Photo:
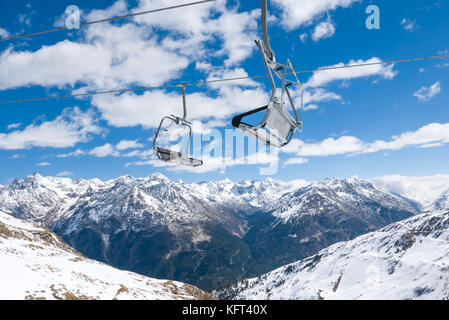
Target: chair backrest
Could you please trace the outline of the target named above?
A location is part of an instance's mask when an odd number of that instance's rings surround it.
[[[271,132],[283,143],[287,143],[291,134],[295,132],[297,127],[296,123],[293,119],[289,112],[287,112],[283,106],[277,103],[273,103],[270,108],[268,108],[265,126]]]

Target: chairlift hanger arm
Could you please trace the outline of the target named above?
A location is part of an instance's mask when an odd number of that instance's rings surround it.
[[[182,93],[183,105],[183,121],[185,121],[187,116],[187,106],[186,99],[185,88],[183,84],[181,84],[180,87]]]
[[[275,62],[275,56],[274,52],[271,48],[269,41],[268,33],[267,18],[267,0],[262,0],[262,29],[264,44],[264,51],[268,58],[271,62]]]
[[[276,85],[273,76],[272,71],[269,64],[267,54],[266,56],[265,50],[261,41],[257,40],[256,39],[256,43],[259,48],[260,51],[263,59],[266,70],[269,77],[272,89],[272,97],[273,99],[276,94]]]

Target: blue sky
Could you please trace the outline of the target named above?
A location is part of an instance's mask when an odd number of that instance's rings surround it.
[[[64,31],[0,43],[0,101],[68,94],[77,92],[160,85],[234,76],[263,74],[265,69],[253,40],[261,38],[259,1],[218,0],[213,3],[82,28],[78,31]],[[303,133],[297,133],[292,143],[279,152],[278,171],[272,178],[284,180],[300,179],[317,180],[329,177],[348,177],[356,175],[365,178],[388,175],[422,176],[448,173],[449,144],[449,59],[443,59],[300,75],[306,90],[306,107]],[[161,172],[171,178],[189,181],[261,179],[260,169],[269,163],[249,164],[236,159],[223,163],[209,155],[203,155],[206,165],[195,171],[185,168],[161,166],[152,153],[152,135],[162,116],[182,111],[178,88],[163,90],[98,96],[90,98],[3,104],[0,122],[0,185],[35,172],[45,175],[108,179],[123,175],[146,176],[154,172]],[[271,16],[269,29],[273,48],[280,62],[291,59],[296,69],[301,70],[354,62],[383,61],[449,53],[449,3],[445,1],[270,0],[269,4]],[[82,10],[81,19],[85,21],[189,2],[184,0],[55,1],[5,1],[0,10],[0,37],[53,28],[65,20],[64,11],[68,5],[76,5]],[[188,86],[187,93],[190,120],[206,129],[230,130],[232,115],[267,104],[269,92],[266,80],[255,80],[210,86]],[[365,27],[366,7],[372,3],[380,8],[381,30],[369,30]]]

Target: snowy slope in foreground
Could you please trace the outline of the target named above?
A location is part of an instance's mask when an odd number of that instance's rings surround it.
[[[225,289],[218,293],[220,298],[249,299],[393,299],[397,300],[408,299],[449,299],[449,210],[444,210],[415,216],[404,221],[390,225],[378,231],[361,236],[351,241],[339,243],[321,251],[316,255],[304,260],[277,269],[260,277],[241,282],[236,286]]]
[[[152,279],[132,273],[118,270],[101,263],[85,258],[67,245],[55,235],[46,229],[22,221],[0,212],[0,300],[7,299],[108,299],[146,299],[150,300],[193,299],[201,299],[210,298],[210,296],[197,288],[177,282]]]

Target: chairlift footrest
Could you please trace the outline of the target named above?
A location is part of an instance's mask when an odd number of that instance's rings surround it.
[[[196,167],[203,165],[203,161],[201,160],[196,159],[183,154],[180,152],[173,151],[168,149],[157,147],[156,150],[157,155],[159,159],[165,162],[174,163],[185,165],[189,166]]]

